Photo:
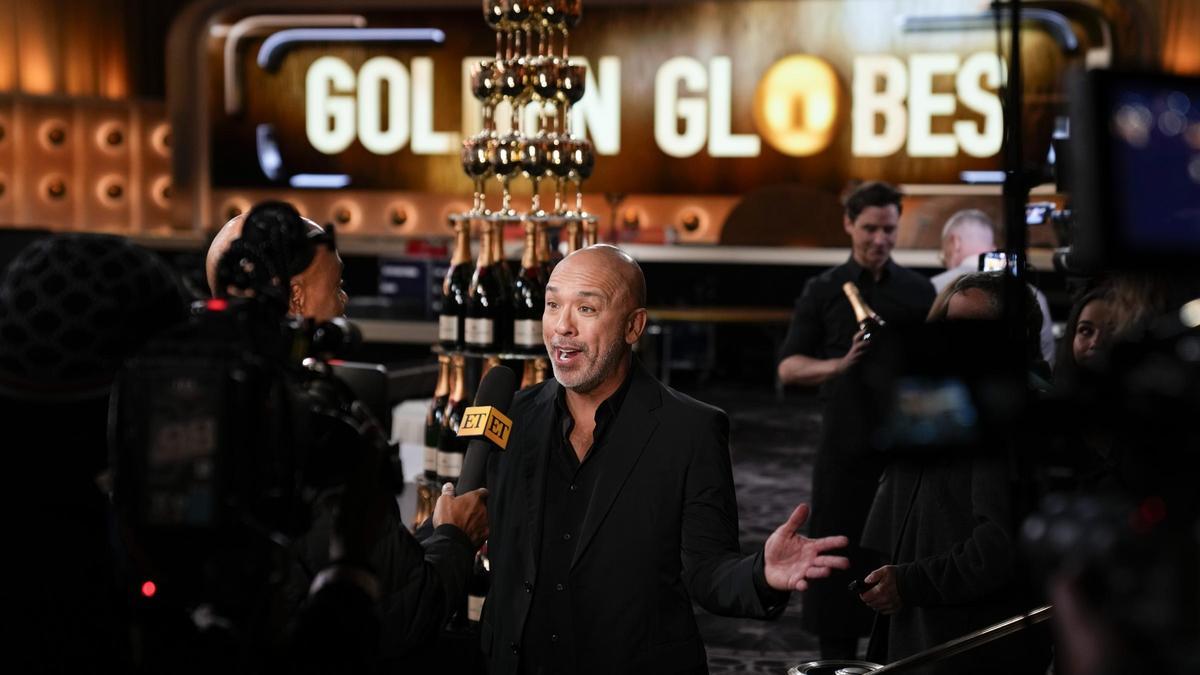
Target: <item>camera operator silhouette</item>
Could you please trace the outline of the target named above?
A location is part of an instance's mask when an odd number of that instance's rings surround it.
[[[384,442],[369,443],[364,458],[355,465],[344,484],[322,492],[314,501],[311,528],[291,544],[283,614],[294,620],[289,668],[296,671],[362,670],[387,669],[401,661],[410,666],[432,642],[451,610],[465,594],[476,551],[487,535],[486,489],[457,496],[445,489],[434,510],[432,532],[419,542],[403,525],[385,469],[386,440],[377,428],[372,436]],[[343,315],[347,301],[341,278],[343,263],[337,252],[332,229],[325,231],[284,202],[265,202],[226,223],[212,241],[206,259],[207,279],[215,297],[247,296],[246,286],[224,282],[264,262],[270,283],[254,286],[260,292],[279,286],[287,315],[323,322]]]

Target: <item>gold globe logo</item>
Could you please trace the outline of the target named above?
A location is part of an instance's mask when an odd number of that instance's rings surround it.
[[[836,74],[826,61],[810,55],[791,55],[773,64],[762,77],[756,89],[753,110],[755,126],[767,143],[783,154],[799,157],[812,156],[826,149],[832,141],[837,126],[841,86]]]

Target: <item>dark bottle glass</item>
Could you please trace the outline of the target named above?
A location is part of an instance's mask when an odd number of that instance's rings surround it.
[[[466,439],[460,439],[457,435],[462,419],[463,414],[469,403],[466,387],[465,357],[461,355],[451,356],[452,383],[444,415],[443,425],[440,430],[437,457],[437,479],[439,483],[449,482],[456,483],[460,474],[467,444]]]
[[[863,299],[859,290],[853,282],[846,281],[843,285],[843,290],[851,305],[858,323],[859,330],[863,332],[862,340],[866,342],[879,332],[879,329],[886,325],[885,320],[872,310]]]
[[[525,246],[520,269],[514,280],[512,293],[513,299],[513,336],[512,345],[515,352],[530,354],[546,354],[542,333],[542,317],[544,306],[544,285],[543,272],[537,258],[537,225],[528,220],[525,224]]]
[[[476,624],[480,621],[484,602],[490,588],[491,577],[489,556],[486,541],[476,556],[472,573],[467,585],[467,619],[472,624]]]
[[[537,256],[539,264],[542,269],[542,277],[543,285],[548,282],[549,278],[558,259],[550,244],[548,228],[542,223],[537,223]]]
[[[439,364],[439,375],[433,398],[426,418],[425,431],[424,476],[430,480],[436,480],[438,476],[437,467],[437,455],[441,429],[444,424],[445,414],[451,387],[451,368],[450,357],[446,355],[438,356]]]
[[[504,283],[505,290],[511,289],[514,278],[511,268],[505,256],[504,245],[505,223],[502,221],[495,223],[493,233],[493,260],[498,263],[499,273]]]
[[[504,276],[502,272],[502,262],[495,258],[495,225],[485,222],[483,226],[480,253],[471,281],[465,324],[465,347],[471,350],[492,353],[502,352],[507,346],[505,338],[511,331],[511,302],[508,285],[504,284]]]
[[[446,350],[458,350],[464,348],[465,319],[470,285],[474,269],[470,248],[470,229],[469,222],[460,220],[455,225],[456,245],[443,284],[443,292],[441,312],[439,318],[439,344]]]

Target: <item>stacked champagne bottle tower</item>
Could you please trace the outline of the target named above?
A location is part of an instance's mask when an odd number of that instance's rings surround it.
[[[483,16],[496,35],[496,56],[475,63],[471,71],[471,90],[481,104],[481,132],[463,141],[462,168],[476,183],[472,210],[451,216],[456,242],[443,287],[438,346],[441,374],[427,419],[424,493],[438,494],[437,485],[457,480],[467,444],[456,436],[463,412],[472,400],[475,378],[500,362],[523,363],[521,388],[543,381],[550,371],[541,329],[545,285],[558,256],[597,242],[597,219],[582,208],[582,182],[591,175],[595,161],[591,142],[572,133],[572,106],[583,98],[587,66],[569,60],[569,34],[583,16],[581,0],[483,0]],[[523,229],[524,252],[516,269],[505,259],[504,238],[506,229]],[[523,177],[530,181],[531,193],[527,211],[516,210],[510,191],[512,180]],[[498,209],[489,209],[488,178],[497,177],[500,189]],[[548,178],[553,180],[553,201],[550,210],[543,208],[541,193]],[[497,129],[498,109],[508,111],[506,129]],[[478,256],[471,256],[472,238],[478,238]],[[563,242],[562,249],[550,247],[551,236]],[[567,197],[568,183],[574,186],[574,199]]]

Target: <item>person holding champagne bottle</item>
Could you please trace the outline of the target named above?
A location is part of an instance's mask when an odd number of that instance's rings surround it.
[[[898,265],[890,255],[896,243],[902,206],[900,191],[884,182],[867,182],[854,189],[846,198],[843,225],[852,245],[849,260],[808,280],[800,296],[780,356],[777,373],[782,385],[819,386],[823,407],[823,427],[813,471],[813,517],[809,524],[809,535],[816,537],[834,533],[850,535],[851,571],[833,573],[837,583],[821,584],[804,593],[803,626],[819,638],[822,658],[857,658],[859,638],[869,634],[872,616],[856,598],[844,591],[849,583],[875,568],[879,560],[856,547],[882,466],[868,449],[851,445],[839,428],[854,423],[854,413],[829,404],[829,394],[838,377],[861,359],[870,344],[843,286],[851,282],[858,302],[867,313],[890,322],[921,323],[935,298],[934,288],[926,277]]]

